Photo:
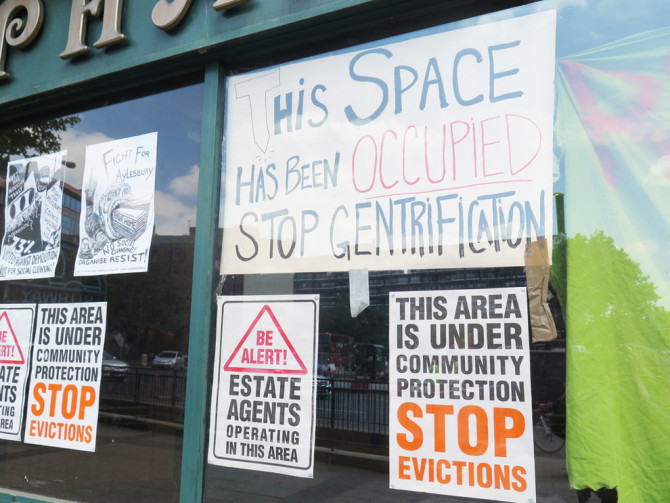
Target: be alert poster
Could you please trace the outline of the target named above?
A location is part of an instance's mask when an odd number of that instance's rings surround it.
[[[317,343],[319,296],[294,295],[290,296],[247,296],[218,298],[215,366],[211,408],[208,462],[216,465],[269,472],[307,478],[313,478],[314,465],[315,421],[316,393],[314,384]]]
[[[20,441],[22,428],[26,385],[30,369],[31,343],[33,332],[36,305],[32,304],[22,304],[10,305],[0,305],[0,439]]]
[[[82,186],[82,212],[79,224],[80,240],[75,266],[74,276],[138,272],[147,272],[154,222],[154,208],[157,132],[144,135],[87,146],[85,158],[85,168]]]

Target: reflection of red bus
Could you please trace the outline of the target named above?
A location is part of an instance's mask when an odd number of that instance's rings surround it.
[[[318,348],[320,366],[324,366],[331,372],[336,372],[351,369],[355,362],[355,342],[353,337],[344,334],[324,333],[320,333]]]

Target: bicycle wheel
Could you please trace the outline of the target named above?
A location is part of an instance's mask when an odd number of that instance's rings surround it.
[[[533,425],[534,443],[540,450],[546,453],[554,453],[560,450],[565,445],[565,439],[558,436],[553,433],[546,420],[544,415],[540,415],[538,419]]]

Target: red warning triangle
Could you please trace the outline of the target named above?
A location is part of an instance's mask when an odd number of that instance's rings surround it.
[[[22,351],[10,322],[6,311],[3,311],[0,317],[0,364],[24,364],[25,360]],[[9,334],[11,334],[11,339],[9,338]]]
[[[264,305],[244,335],[223,367],[225,371],[231,371],[307,375],[307,369],[276,318],[269,305]]]

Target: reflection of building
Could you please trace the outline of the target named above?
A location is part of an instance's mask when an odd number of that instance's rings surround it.
[[[129,360],[139,360],[142,354],[153,354],[167,349],[187,352],[188,331],[191,296],[191,275],[193,266],[195,229],[191,227],[188,235],[165,236],[153,234],[148,271],[140,277],[136,274],[116,274],[107,276],[109,309],[113,309],[118,315],[108,321],[108,329],[123,334],[129,346]]]
[[[195,228],[190,226],[188,235],[162,235],[154,234],[152,241],[152,246],[150,258],[150,274],[155,274],[164,276],[179,277],[184,275],[190,276],[193,264],[193,244],[195,240]],[[173,295],[179,293],[172,290]],[[187,288],[190,290],[190,283]]]
[[[78,236],[78,225],[81,206],[80,202],[81,198],[81,190],[67,183],[63,183],[63,190],[62,213],[62,241],[71,240],[74,236]],[[4,229],[5,225],[6,182],[5,178],[0,178],[0,228]]]
[[[76,244],[78,242],[79,226],[79,221],[81,206],[81,190],[64,182],[63,187],[62,214],[62,241],[66,242],[70,241]],[[5,178],[0,178],[0,228],[4,230],[5,226],[6,183]]]
[[[70,186],[67,182],[64,186],[62,208],[62,241],[70,241],[74,243],[78,243],[79,227],[79,221],[81,209],[81,189]]]
[[[386,306],[388,302],[388,292],[393,291],[483,288],[519,286],[525,286],[526,282],[524,267],[500,268],[431,270],[393,271],[369,271],[370,306]],[[322,307],[333,307],[337,294],[349,293],[349,277],[347,272],[322,272],[318,273],[302,273],[294,275],[294,286],[296,293],[319,293]]]

